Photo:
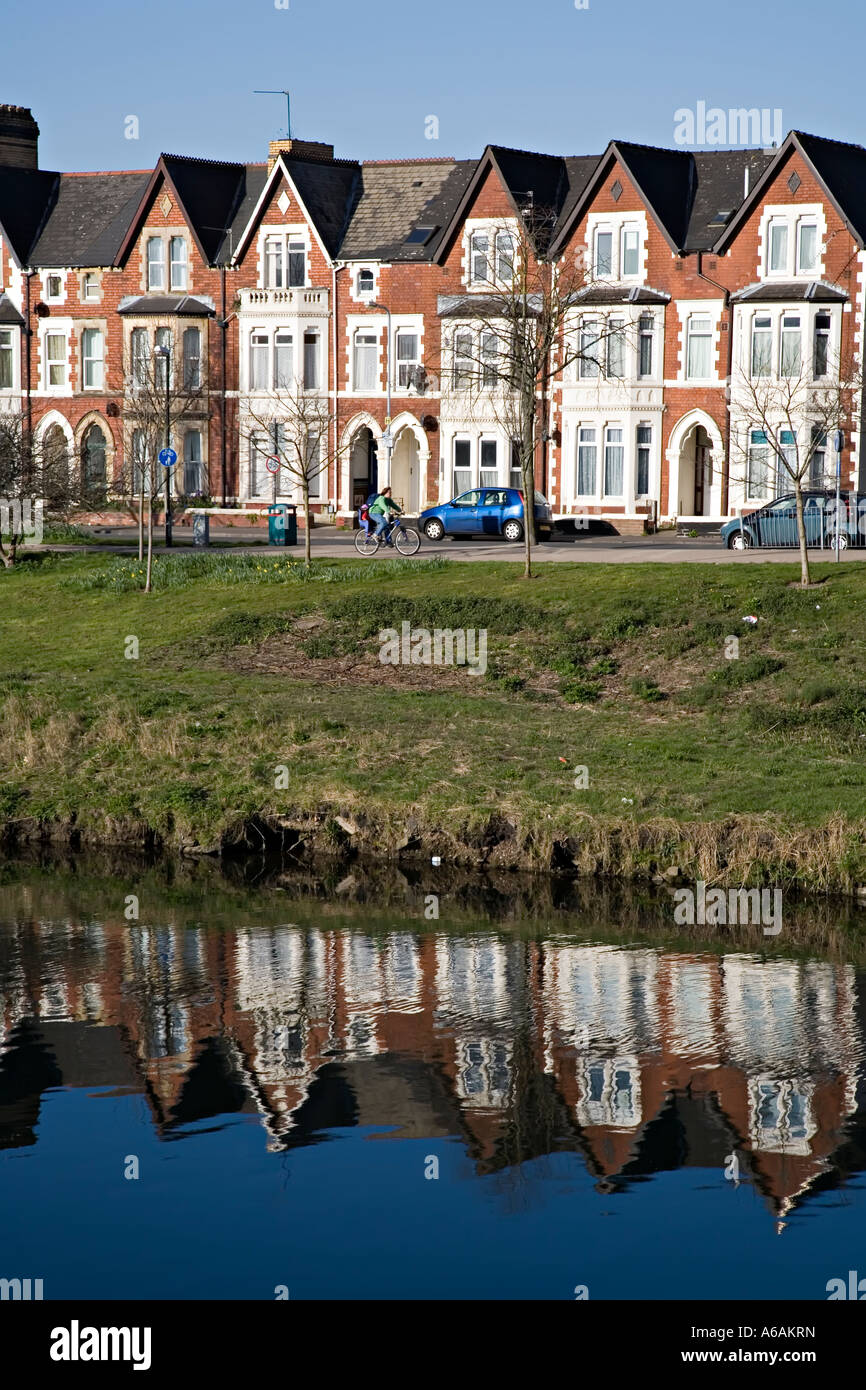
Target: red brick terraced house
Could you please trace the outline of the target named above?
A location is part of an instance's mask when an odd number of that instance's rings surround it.
[[[0,105],[0,409],[24,412],[36,434],[66,445],[71,466],[107,499],[146,465],[133,411],[135,364],[170,344],[174,369],[199,392],[171,439],[181,460],[171,484],[179,495],[252,511],[267,507],[274,487],[264,463],[273,446],[250,425],[258,407],[288,388],[321,398],[328,413],[327,468],[312,484],[313,509],[348,523],[366,493],[389,482],[409,512],[475,487],[519,485],[509,432],[478,390],[468,404],[464,359],[484,357],[482,304],[522,243],[537,261],[578,267],[581,277],[568,330],[587,352],[564,371],[540,406],[535,479],[559,515],[590,515],[626,532],[643,529],[647,519],[722,519],[785,490],[737,383],[757,373],[772,379],[799,371],[816,386],[861,372],[866,256],[866,149],[793,131],[778,150],[684,152],[613,141],[602,155],[563,157],[488,146],[477,162],[444,158],[360,163],[336,158],[331,145],[295,139],[271,142],[267,162],[244,164],[162,154],[154,170],[61,174],[38,168],[38,128],[28,109]],[[841,481],[861,490],[859,393],[846,433]],[[819,451],[810,481],[823,486],[834,464]],[[298,500],[281,474],[280,498]]]

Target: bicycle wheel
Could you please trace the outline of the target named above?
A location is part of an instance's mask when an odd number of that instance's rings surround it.
[[[361,529],[355,532],[354,542],[355,547],[359,554],[365,557],[370,557],[376,554],[379,547],[379,542],[375,534],[371,533],[368,537],[365,530]]]
[[[419,534],[415,529],[400,527],[394,532],[394,545],[400,555],[407,556],[415,555],[421,543]]]

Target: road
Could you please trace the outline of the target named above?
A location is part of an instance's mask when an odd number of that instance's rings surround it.
[[[728,551],[714,537],[682,538],[671,532],[660,532],[653,536],[627,537],[596,535],[559,536],[536,547],[536,560],[547,562],[637,563],[649,562],[746,564],[771,562],[794,564],[799,560],[797,550],[760,549],[743,552]],[[441,554],[456,561],[523,561],[522,543],[509,544],[500,540],[448,539],[435,543],[423,538],[419,556]],[[324,526],[313,531],[312,550],[316,558],[348,558],[356,556],[352,532]],[[104,528],[99,535],[113,543],[83,547],[55,545],[51,549],[123,554],[138,553],[134,528]],[[240,553],[262,550],[262,529],[254,527],[215,529],[213,540],[226,543]],[[174,529],[174,550],[192,550],[191,533],[185,528]],[[866,559],[866,548],[842,553],[843,562]],[[809,550],[812,561],[834,559],[831,551]],[[386,563],[392,552],[380,551],[376,561]],[[302,555],[302,540],[297,548],[288,548],[290,554]],[[155,541],[155,550],[162,551],[161,538]]]

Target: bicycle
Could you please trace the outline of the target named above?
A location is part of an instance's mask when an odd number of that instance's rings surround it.
[[[355,533],[354,543],[356,549],[361,556],[368,558],[376,554],[384,539],[390,538],[397,552],[404,557],[414,555],[420,547],[421,541],[418,532],[406,526],[401,518],[390,523],[383,537],[372,531],[368,537],[363,528]]]

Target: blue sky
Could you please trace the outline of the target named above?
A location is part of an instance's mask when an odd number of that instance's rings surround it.
[[[268,138],[285,133],[284,98],[253,95],[255,88],[291,88],[295,135],[332,142],[342,157],[476,156],[488,141],[559,153],[597,153],[613,137],[672,145],[675,110],[697,106],[782,108],[784,125],[866,144],[866,120],[850,68],[842,68],[841,55],[864,50],[866,11],[845,0],[733,0],[712,10],[671,0],[592,0],[580,11],[573,0],[365,0],[287,0],[206,0],[158,0],[126,5],[106,0],[42,0],[37,10],[20,3],[4,15],[0,56],[0,100],[31,106],[41,128],[40,163],[47,169],[151,168],[160,151],[251,161],[266,158]],[[139,139],[124,138],[125,117],[138,117]],[[425,139],[425,119],[438,117],[439,139]]]

